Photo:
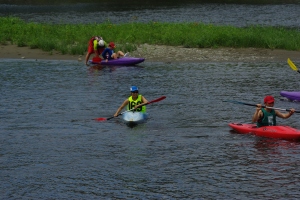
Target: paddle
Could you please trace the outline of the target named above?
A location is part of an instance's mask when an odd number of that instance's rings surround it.
[[[290,59],[289,57],[287,60],[287,61],[289,65],[293,70],[298,72],[299,74],[300,72],[299,70],[295,65]]]
[[[158,102],[166,98],[166,96],[162,96],[162,97],[155,99],[146,103],[145,105],[147,105],[153,103]],[[111,116],[113,117],[105,118],[97,118],[94,120],[98,121],[102,121],[109,120],[115,117],[116,116]],[[134,107],[133,109],[125,111],[117,115],[116,117],[118,117],[118,116],[130,111],[134,110]]]
[[[254,104],[251,104],[237,101],[233,100],[224,100],[224,102],[228,102],[236,104],[240,104],[245,105],[252,106],[256,107],[258,105]],[[277,108],[273,107],[263,106],[261,107],[266,108],[277,110],[290,111],[292,110],[289,109]],[[295,111],[295,113],[300,113],[300,111]]]

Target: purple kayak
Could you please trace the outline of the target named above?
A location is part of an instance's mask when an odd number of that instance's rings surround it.
[[[102,60],[101,62],[95,62],[92,60],[89,61],[90,64],[98,64],[110,66],[123,66],[121,65],[125,66],[134,65],[142,62],[146,59],[144,58],[128,57],[121,57],[123,58],[108,60],[106,63],[106,60]]]
[[[300,101],[300,91],[282,91],[281,90],[280,95],[286,98],[291,101]]]

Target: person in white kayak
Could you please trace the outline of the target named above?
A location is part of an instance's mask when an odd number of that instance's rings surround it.
[[[130,88],[131,96],[125,100],[122,104],[118,109],[114,115],[114,117],[117,117],[121,111],[125,106],[127,106],[127,110],[132,110],[132,109],[138,112],[141,112],[146,113],[146,106],[145,106],[148,102],[148,100],[138,92],[138,87],[136,86],[131,86]]]
[[[263,108],[261,104],[257,104],[256,106],[256,110],[252,118],[252,123],[257,122],[257,127],[268,126],[276,126],[276,116],[280,117],[285,119],[290,117],[295,111],[295,109],[294,108],[290,109],[289,113],[282,113],[277,110],[272,109],[267,107],[273,107],[275,102],[274,97],[272,96],[266,96],[264,99],[264,103],[266,107],[267,108]]]

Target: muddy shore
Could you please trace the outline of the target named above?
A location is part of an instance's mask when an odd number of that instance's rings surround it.
[[[288,57],[294,61],[300,61],[300,51],[273,50],[269,49],[247,48],[189,48],[160,45],[153,45],[143,44],[138,47],[136,51],[128,53],[130,56],[137,57],[142,57],[146,59],[146,61],[165,62],[271,62],[286,61]],[[50,52],[46,52],[39,49],[31,49],[27,47],[18,47],[15,45],[0,45],[0,58],[15,59],[58,60],[76,60],[84,63],[85,55],[62,55],[61,53],[54,51]]]

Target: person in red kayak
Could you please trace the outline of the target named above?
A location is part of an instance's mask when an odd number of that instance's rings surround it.
[[[136,86],[131,86],[130,88],[131,96],[123,102],[123,103],[118,109],[114,115],[114,117],[117,117],[122,109],[126,106],[127,106],[127,110],[131,110],[133,109],[138,112],[142,112],[145,113],[146,111],[146,106],[143,105],[146,105],[148,102],[148,100],[143,96],[138,93],[138,87]]]
[[[107,48],[104,48],[106,49],[102,52],[102,56],[104,60],[105,58],[107,63],[107,61],[113,59],[117,59],[126,55],[121,51],[119,51],[115,53],[114,50],[116,48],[116,44],[115,46],[114,42],[110,42]]]
[[[104,41],[102,37],[98,36],[95,36],[91,38],[88,43],[88,49],[85,60],[86,65],[88,66],[88,61],[91,54],[95,53],[95,57],[94,58],[98,60],[96,61],[101,61],[101,58],[99,56],[104,50],[107,45],[105,41]]]
[[[276,126],[276,117],[284,118],[285,119],[290,117],[295,111],[295,109],[294,108],[290,109],[289,113],[282,113],[277,110],[272,109],[271,107],[273,107],[275,102],[274,97],[272,96],[266,96],[264,99],[264,103],[266,107],[267,108],[263,108],[261,104],[257,104],[256,110],[252,118],[252,123],[257,122],[257,127],[268,126]]]

